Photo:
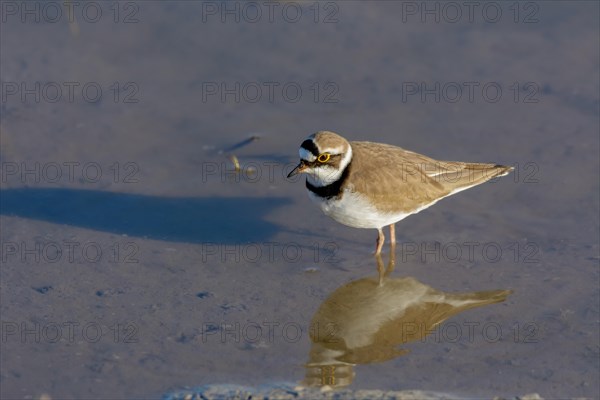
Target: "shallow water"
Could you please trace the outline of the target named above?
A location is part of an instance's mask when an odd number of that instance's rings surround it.
[[[414,389],[481,397],[534,393],[549,398],[598,397],[599,231],[599,7],[597,2],[484,2],[472,9],[459,3],[423,2],[281,2],[276,4],[200,2],[101,2],[72,5],[73,21],[63,3],[27,3],[2,1],[1,48],[1,151],[1,397],[104,398],[158,398],[171,391],[211,384],[267,385],[279,382],[310,383],[315,354],[342,364],[343,379],[332,380],[330,366],[318,372],[316,381],[356,389],[406,390]],[[349,229],[326,218],[308,201],[302,179],[284,179],[298,159],[297,148],[305,136],[321,128],[336,131],[351,139],[392,143],[439,159],[514,164],[515,173],[447,199],[397,225],[396,267],[382,287],[377,285],[377,264],[372,254],[376,231]],[[452,314],[434,302],[408,307],[404,286],[394,282],[412,282],[445,295],[511,289],[507,300]],[[425,337],[418,322],[439,312],[439,322]],[[398,319],[404,306],[416,314],[407,320]],[[332,298],[334,314],[321,321]],[[237,156],[241,170],[236,174],[230,154]],[[318,345],[321,335],[334,340]],[[356,305],[352,289],[364,301]],[[369,281],[373,291],[359,289]]]

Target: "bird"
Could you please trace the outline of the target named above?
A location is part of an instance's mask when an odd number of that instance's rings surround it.
[[[298,174],[306,174],[306,188],[311,199],[325,215],[346,226],[368,229],[377,229],[378,235],[376,242],[375,255],[380,254],[385,240],[383,228],[389,226],[391,249],[395,249],[395,224],[408,216],[419,212],[433,205],[444,198],[485,182],[493,178],[508,175],[514,167],[490,163],[474,163],[436,160],[427,156],[388,144],[365,141],[349,141],[340,135],[330,131],[319,131],[305,138],[299,149],[300,163],[287,175],[288,179]]]

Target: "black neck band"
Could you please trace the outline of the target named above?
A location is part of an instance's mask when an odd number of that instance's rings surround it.
[[[317,196],[322,198],[329,199],[335,197],[339,197],[341,193],[341,188],[348,176],[350,171],[351,161],[345,168],[342,174],[339,179],[332,183],[326,186],[315,186],[310,183],[307,178],[306,183],[306,188]]]

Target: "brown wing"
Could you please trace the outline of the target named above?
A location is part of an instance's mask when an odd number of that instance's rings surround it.
[[[368,142],[351,142],[353,153],[352,163],[349,180],[354,183],[354,189],[371,197],[377,201],[378,207],[381,211],[390,212],[403,212],[410,213],[428,204],[436,201],[450,194],[484,182],[494,177],[508,173],[512,168],[490,164],[438,161],[426,156],[391,145]]]

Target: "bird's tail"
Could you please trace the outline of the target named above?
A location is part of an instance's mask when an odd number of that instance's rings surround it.
[[[506,166],[497,164],[481,163],[445,162],[441,162],[437,169],[427,174],[429,178],[434,180],[446,188],[452,194],[469,188],[481,184],[494,178],[504,176],[510,173],[514,168],[510,166]]]

